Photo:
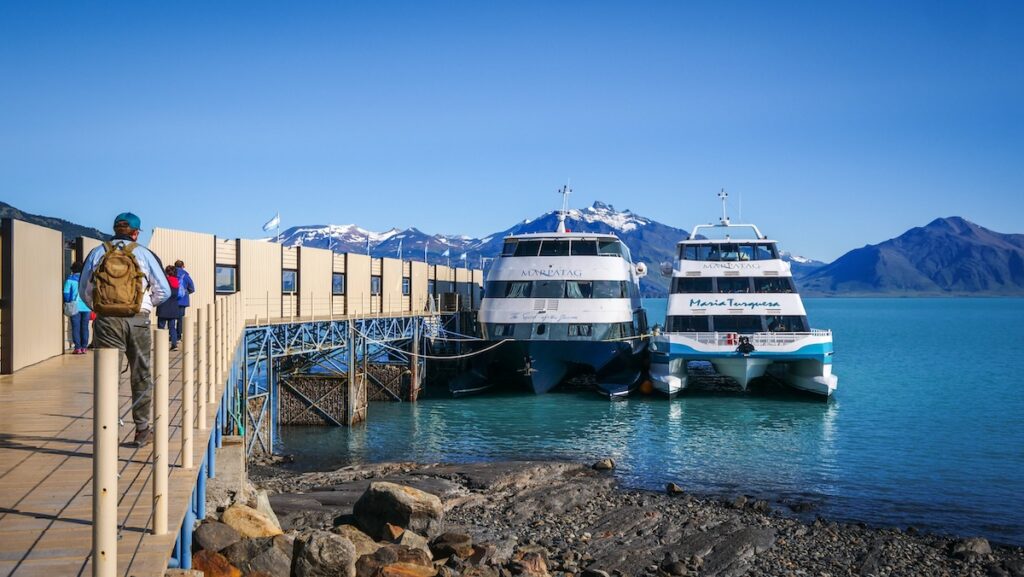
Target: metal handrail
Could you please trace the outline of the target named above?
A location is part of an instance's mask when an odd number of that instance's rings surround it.
[[[780,346],[794,343],[807,338],[832,336],[831,330],[821,329],[813,329],[805,332],[766,332],[750,333],[722,332],[666,332],[662,334],[685,337],[701,344],[724,346],[734,346],[738,345],[740,337],[747,337],[753,346]]]

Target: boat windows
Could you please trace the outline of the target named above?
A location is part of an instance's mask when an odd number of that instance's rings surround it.
[[[634,328],[632,322],[624,322],[622,323],[612,323],[608,325],[608,330],[605,336],[605,340],[609,340],[622,339],[634,336]]]
[[[623,247],[621,242],[616,240],[600,240],[598,243],[598,254],[604,256],[623,256]]]
[[[503,295],[508,298],[530,298],[532,291],[532,282],[528,281],[510,281]],[[495,293],[496,296],[502,293]]]
[[[628,281],[593,281],[593,298],[628,298]]]
[[[670,316],[667,321],[668,329],[669,332],[709,332],[709,317],[705,316]]]
[[[537,256],[541,245],[541,241],[519,241],[517,244],[514,255],[517,257],[532,256]]]
[[[569,241],[563,240],[547,240],[542,242],[540,250],[540,256],[544,256],[548,257],[553,256],[568,256],[570,252],[569,247]]]
[[[717,279],[717,293],[750,293],[750,278],[746,277],[738,278],[727,278],[723,277]]]
[[[710,260],[712,249],[712,245],[683,245],[680,249],[680,259],[686,260],[705,261]]]
[[[800,316],[766,316],[765,323],[769,332],[808,332],[808,325],[806,317]]]
[[[492,324],[491,336],[496,337],[512,337],[514,333],[514,324]]]
[[[795,292],[794,284],[790,277],[759,277],[754,279],[754,291],[758,293],[791,293]]]
[[[756,260],[768,260],[777,259],[778,255],[776,246],[773,242],[772,244],[756,244]]]
[[[677,294],[681,293],[685,294],[690,293],[713,293],[712,278],[676,278],[673,292]]]
[[[593,281],[566,281],[565,298],[591,298],[593,294]]]
[[[776,247],[773,243],[715,243],[707,245],[682,245],[679,250],[679,258],[683,260],[710,261],[740,261],[769,260],[778,258]]]
[[[532,297],[536,298],[563,298],[564,290],[564,281],[556,280],[535,281],[534,284]]]
[[[573,240],[571,243],[571,256],[596,256],[598,253],[597,242],[593,240]]]
[[[568,324],[568,337],[588,337],[592,336],[593,328],[591,324]]]
[[[512,256],[515,254],[517,246],[517,241],[511,240],[513,241],[506,241],[503,246],[502,256]]]
[[[535,330],[537,335],[544,335],[546,331],[546,325],[544,324],[537,324]]]
[[[712,330],[719,332],[754,333],[763,332],[762,317],[750,315],[731,315],[727,316],[712,316]]]

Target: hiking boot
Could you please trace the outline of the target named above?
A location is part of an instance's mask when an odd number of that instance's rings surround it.
[[[134,447],[142,447],[153,442],[152,426],[144,429],[137,429],[135,435],[133,443]]]

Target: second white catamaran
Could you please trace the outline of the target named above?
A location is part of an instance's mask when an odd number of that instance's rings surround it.
[[[718,225],[696,225],[689,238],[678,243],[678,260],[673,273],[663,334],[653,337],[650,345],[652,382],[656,389],[671,396],[686,389],[690,377],[687,366],[692,361],[709,361],[719,374],[731,377],[745,390],[750,381],[768,372],[794,388],[828,397],[836,390],[837,378],[832,372],[833,343],[831,330],[810,329],[802,300],[796,290],[788,263],[781,259],[775,241],[767,239],[754,225],[730,223],[725,207],[727,192],[718,194],[723,203],[723,215]]]

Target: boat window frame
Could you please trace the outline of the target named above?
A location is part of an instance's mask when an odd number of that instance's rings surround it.
[[[570,241],[563,239],[548,239],[541,241],[541,244],[538,256],[543,257],[555,257],[570,256]],[[561,250],[564,244],[564,252]]]
[[[752,282],[751,284],[752,277],[715,277],[715,292],[718,294],[751,294]],[[746,285],[746,290],[738,291],[734,290],[724,291],[722,284],[735,283],[739,282],[745,281]]]
[[[712,277],[674,277],[673,294],[710,294],[714,293],[714,283]],[[684,285],[695,283],[707,283],[707,290],[697,290],[687,289]]]
[[[538,255],[541,245],[542,240],[518,240],[514,256],[517,257],[535,257]],[[534,250],[529,254],[530,251],[525,247],[533,246]]]
[[[792,277],[783,277],[753,277],[753,287],[754,293],[763,294],[791,294],[797,292]],[[789,286],[781,288],[783,290],[767,290],[758,286],[770,283],[779,283],[783,282]]]
[[[579,240],[573,239],[570,245],[570,256],[598,256],[598,244],[596,239],[583,239]],[[591,248],[593,252],[586,251],[580,252],[577,248],[587,246]]]

